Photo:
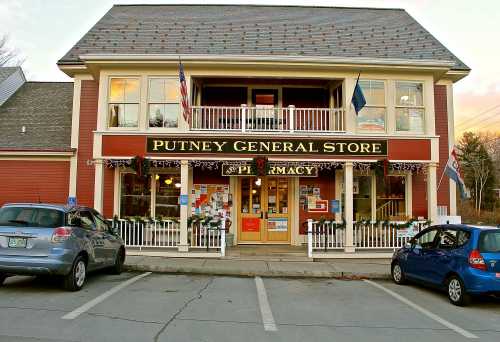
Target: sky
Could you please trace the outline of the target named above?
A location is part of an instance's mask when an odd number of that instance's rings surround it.
[[[498,42],[500,15],[500,1],[496,0],[310,0],[246,0],[218,1],[120,0],[0,0],[0,35],[8,34],[10,46],[16,48],[24,58],[23,68],[29,80],[36,81],[72,81],[58,69],[56,63],[107,11],[115,3],[184,3],[249,4],[306,5],[403,8],[472,69],[470,75],[454,85],[455,126],[458,136],[465,130],[488,131],[500,131],[500,63],[498,59],[500,55],[500,46]]]

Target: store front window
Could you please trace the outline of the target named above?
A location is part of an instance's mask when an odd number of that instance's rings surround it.
[[[355,221],[371,220],[372,216],[372,199],[371,192],[372,176],[360,176],[353,178],[353,217]]]
[[[377,200],[376,201],[376,220],[383,220],[400,221],[407,220],[406,209],[406,176],[390,175],[386,177],[378,177],[376,187]]]
[[[180,175],[176,174],[155,174],[155,198],[154,213],[156,218],[166,219],[169,218],[180,218],[180,206],[179,202],[181,182],[180,181]]]
[[[151,217],[151,179],[149,175],[146,177],[139,177],[135,174],[131,173],[121,173],[120,214],[121,218],[134,217],[140,216],[141,217]]]

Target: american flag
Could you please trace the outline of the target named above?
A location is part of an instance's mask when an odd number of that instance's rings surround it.
[[[188,94],[185,76],[182,63],[179,59],[179,71],[180,89],[181,97],[182,95],[181,101],[183,112],[184,119],[185,119],[188,124],[190,124],[191,116],[191,109],[190,107]]]

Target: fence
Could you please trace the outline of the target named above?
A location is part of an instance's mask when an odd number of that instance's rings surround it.
[[[365,222],[355,222],[353,226],[353,244],[355,249],[363,250],[388,249],[394,250],[403,247],[411,238],[414,235],[427,227],[428,223],[425,221],[417,221],[407,228],[398,227],[406,222],[389,222],[387,225],[381,222],[377,223]],[[326,221],[320,224],[318,221],[308,220],[308,254],[311,258],[313,251],[330,251],[328,250],[342,249],[346,247],[346,231],[344,227],[340,228],[338,223]]]
[[[416,221],[412,226],[405,229],[399,228],[398,227],[406,222],[390,222],[387,224],[366,222],[358,222],[354,224],[354,235],[353,239],[355,248],[360,249],[397,249],[402,247],[412,238],[410,237],[419,232],[426,227],[425,221]],[[413,230],[412,232],[408,232],[408,230]]]
[[[262,132],[299,132],[303,131],[310,132],[344,132],[344,120],[345,112],[343,108],[296,108],[292,106],[285,108],[271,107],[267,108],[255,107],[236,107],[192,106],[192,115],[191,130],[226,131],[238,131],[245,132],[249,131]]]
[[[109,220],[113,228],[117,230],[124,242],[126,247],[145,248],[177,248],[180,242],[180,228],[178,223],[170,220],[160,221],[155,220],[151,221],[134,221],[121,219],[119,220]],[[198,225],[193,225],[188,231],[188,243],[191,249],[200,249],[204,248],[208,251],[211,249],[220,249],[222,254],[225,255],[225,229],[214,228]]]

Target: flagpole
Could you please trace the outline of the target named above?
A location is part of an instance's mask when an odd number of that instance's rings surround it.
[[[353,87],[353,92],[351,96],[350,107],[348,108],[352,109],[353,105],[352,103],[352,99],[353,99],[356,88],[357,83],[358,84],[361,72],[360,70],[358,73],[357,79],[355,85],[354,89]]]
[[[451,154],[454,148],[454,145],[449,153],[449,156],[447,161],[443,169],[442,176],[441,174],[440,180],[437,187],[437,190],[439,190],[439,188],[442,182],[444,175],[445,174],[447,165],[451,158]]]

